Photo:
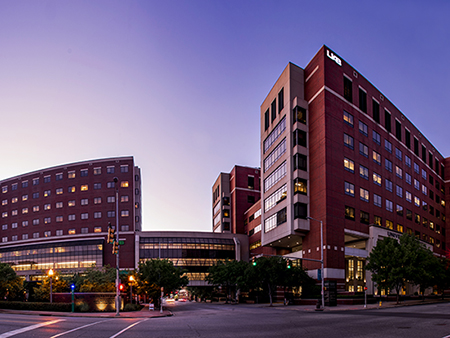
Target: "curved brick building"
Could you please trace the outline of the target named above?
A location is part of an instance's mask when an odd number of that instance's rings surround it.
[[[134,165],[133,157],[119,157],[79,162],[39,170],[0,181],[1,193],[1,225],[0,262],[10,263],[19,275],[25,276],[30,280],[37,278],[46,270],[52,268],[61,273],[71,273],[84,270],[93,264],[100,266],[107,264],[115,267],[115,257],[111,251],[111,245],[106,245],[106,239],[108,223],[115,225],[116,221],[115,199],[116,187],[119,194],[119,221],[120,239],[125,243],[120,248],[120,268],[132,268],[136,265],[134,233],[141,230],[141,185],[140,169]],[[117,188],[114,182],[114,177],[118,178]]]

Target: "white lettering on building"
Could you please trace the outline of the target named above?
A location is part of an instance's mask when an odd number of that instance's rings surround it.
[[[334,53],[329,50],[327,50],[327,56],[334,61],[340,66],[342,66],[342,62],[340,58],[337,57]]]

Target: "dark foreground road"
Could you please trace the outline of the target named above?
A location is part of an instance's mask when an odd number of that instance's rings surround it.
[[[278,306],[272,308],[260,305],[234,305],[194,303],[176,303],[169,306],[174,315],[170,317],[158,318],[59,317],[55,316],[40,316],[13,314],[0,314],[0,338],[13,337],[19,338],[26,337],[61,337],[68,338],[81,337],[110,338],[119,337],[123,338],[130,337],[136,338],[151,337],[307,337],[316,338],[336,337],[340,338],[353,337],[375,337],[440,338],[450,336],[450,304],[439,304],[370,310],[334,311],[317,312],[307,311],[299,306]]]

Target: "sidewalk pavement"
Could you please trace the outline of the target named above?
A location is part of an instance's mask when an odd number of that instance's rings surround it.
[[[119,317],[117,317],[115,312],[77,312],[73,313],[67,312],[35,311],[18,310],[0,309],[0,313],[48,316],[69,317],[87,317],[110,318],[155,318],[173,316],[172,312],[166,309],[161,314],[159,309],[155,309],[154,311],[150,311],[147,303],[141,311],[121,312]],[[410,300],[402,301],[398,304],[394,301],[368,304],[365,308],[363,304],[355,305],[339,305],[332,307],[326,306],[323,311],[325,312],[336,311],[358,311],[381,309],[401,307],[445,303],[449,303],[449,300],[431,299],[426,299],[425,301],[419,300]],[[272,307],[279,308],[294,309],[294,310],[306,312],[312,312],[317,311],[315,305],[290,305],[286,306],[282,303],[274,303]],[[269,307],[269,304],[244,304],[247,306],[251,306],[256,308]],[[239,306],[237,303],[233,306]]]
[[[144,308],[140,311],[132,311],[126,312],[120,311],[119,316],[120,317],[116,317],[116,312],[65,312],[43,311],[17,310],[4,309],[0,309],[0,313],[16,314],[31,315],[46,316],[69,317],[88,317],[109,318],[152,318],[173,316],[172,312],[168,310],[163,308],[163,313],[160,313],[160,309],[156,309],[150,312],[148,304],[143,304]]]

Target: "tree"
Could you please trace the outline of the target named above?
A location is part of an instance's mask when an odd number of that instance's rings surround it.
[[[108,265],[100,268],[93,266],[87,269],[84,273],[77,276],[75,284],[76,284],[76,289],[82,292],[115,292],[116,290],[115,284],[116,274],[116,269],[111,267]]]
[[[151,259],[139,264],[139,269],[138,273],[140,285],[139,291],[147,293],[145,294],[154,299],[158,299],[161,291],[160,292],[162,286],[166,294],[179,289],[189,283],[187,276],[183,276],[185,271],[174,266],[171,260],[163,259],[165,260],[158,259]]]
[[[5,263],[0,263],[0,299],[12,299],[16,298],[23,293],[23,280],[15,274],[16,273],[9,264]]]
[[[46,276],[41,282],[40,286],[34,288],[34,299],[41,301],[49,301],[50,297],[50,277]],[[66,278],[62,278],[59,273],[55,270],[52,280],[52,292],[69,292],[70,290],[69,282]]]
[[[229,260],[228,259],[223,261],[218,261],[215,266],[210,267],[208,276],[206,277],[206,281],[210,284],[219,285],[226,289],[228,295],[226,299],[226,303],[228,303],[228,298],[231,297],[232,290],[236,291],[245,285],[245,280],[243,277],[247,268],[248,268],[248,263],[243,261]]]

